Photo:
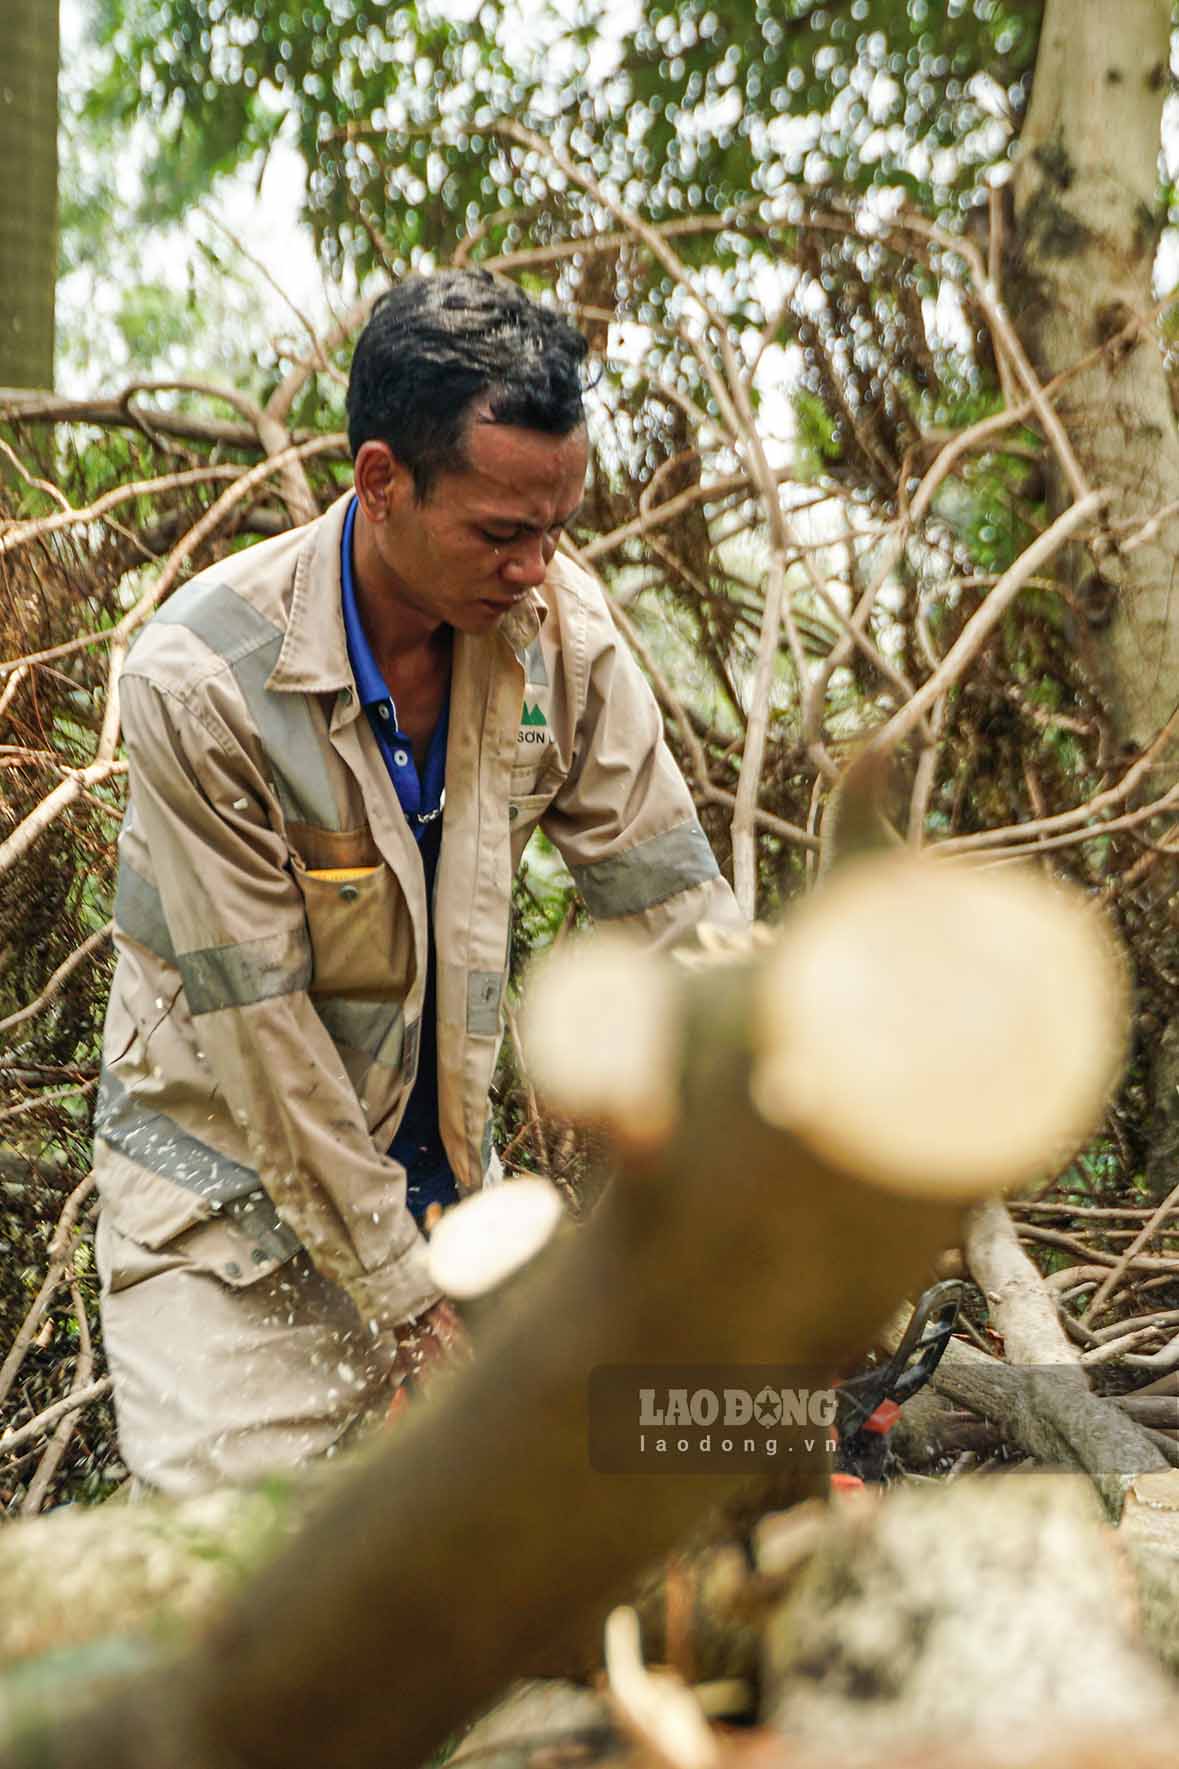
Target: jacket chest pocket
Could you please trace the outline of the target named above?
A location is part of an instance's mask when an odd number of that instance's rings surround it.
[[[390,868],[384,864],[316,870],[298,867],[295,876],[303,897],[312,953],[313,968],[310,988],[312,995],[407,995],[414,977],[414,946],[409,914],[400,888]]]

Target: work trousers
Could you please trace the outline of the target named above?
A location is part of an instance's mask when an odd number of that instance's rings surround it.
[[[302,1252],[254,1284],[235,1288],[173,1247],[152,1251],[122,1235],[102,1212],[96,1238],[104,1344],[113,1383],[120,1453],[140,1485],[179,1497],[286,1471],[347,1446],[384,1415],[393,1394],[390,1346],[377,1346],[344,1291],[319,1274]]]

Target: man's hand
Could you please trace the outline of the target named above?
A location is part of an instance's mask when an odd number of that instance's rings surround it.
[[[393,1368],[393,1378],[398,1383],[389,1416],[396,1418],[407,1402],[411,1389],[423,1389],[442,1370],[467,1360],[471,1351],[469,1336],[452,1304],[443,1298],[420,1316],[401,1325],[396,1332],[398,1349]]]

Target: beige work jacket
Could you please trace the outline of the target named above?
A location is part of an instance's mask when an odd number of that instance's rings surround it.
[[[106,1026],[94,1159],[104,1206],[123,1233],[151,1249],[170,1247],[234,1285],[249,1285],[305,1246],[318,1268],[345,1288],[377,1333],[418,1313],[437,1296],[425,1270],[423,1241],[405,1204],[405,1171],[386,1156],[415,1076],[427,954],[427,907],[421,858],[357,696],[346,649],[339,556],[347,498],[306,527],[251,547],[199,575],[164,604],[135,645],[119,684],[131,782],[115,910],[117,961]],[[440,1133],[461,1189],[479,1187],[490,1159],[488,1100],[504,1005],[512,875],[538,822],[560,849],[594,918],[635,925],[658,944],[684,936],[702,920],[740,920],[662,735],[661,715],[592,578],[556,559],[544,585],[482,638],[455,634],[443,836],[434,897]]]

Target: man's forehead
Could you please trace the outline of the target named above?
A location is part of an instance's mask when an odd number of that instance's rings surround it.
[[[470,426],[466,440],[467,465],[458,475],[470,500],[491,505],[505,518],[511,516],[522,522],[551,521],[554,515],[567,515],[570,506],[580,499],[588,461],[588,447],[584,426],[563,436],[476,419]]]

